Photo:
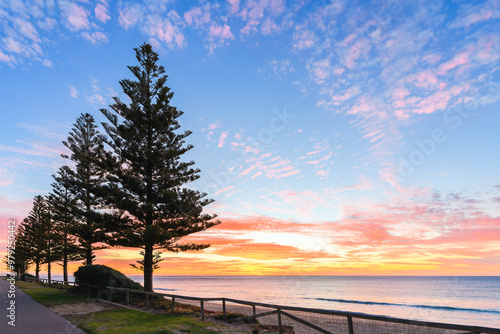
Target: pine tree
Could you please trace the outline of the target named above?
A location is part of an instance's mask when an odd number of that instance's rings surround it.
[[[24,222],[21,222],[17,228],[14,235],[15,249],[15,254],[10,258],[8,253],[4,260],[5,265],[6,264],[8,271],[15,272],[18,277],[20,277],[23,275],[33,262],[31,256],[29,245],[27,241],[27,236],[25,230],[26,227]]]
[[[44,261],[47,265],[47,269],[48,281],[51,285],[52,267],[52,263],[58,260],[60,255],[59,250],[60,240],[61,242],[60,235],[56,227],[56,223],[53,217],[53,209],[52,204],[46,196],[43,199],[45,203],[45,212],[46,216],[42,223],[43,223],[42,229],[45,235],[45,239],[46,243],[44,253]]]
[[[52,217],[55,222],[55,228],[59,235],[59,242],[57,246],[58,258],[62,262],[63,272],[63,280],[68,282],[68,262],[73,261],[78,261],[86,258],[84,250],[76,244],[76,239],[72,234],[72,228],[75,228],[75,216],[72,210],[77,204],[77,196],[70,190],[69,177],[70,171],[68,166],[62,166],[53,177],[55,181],[52,185],[52,191],[49,197],[52,209]]]
[[[197,250],[209,247],[209,244],[178,244],[181,238],[190,234],[205,230],[221,222],[213,220],[217,215],[203,214],[203,207],[209,204],[213,201],[205,198],[206,194],[186,188],[186,184],[198,179],[200,170],[192,168],[194,161],[184,162],[179,159],[194,146],[185,144],[185,138],[190,135],[190,130],[180,133],[176,132],[180,127],[178,119],[183,113],[170,104],[173,94],[165,84],[167,79],[163,66],[157,65],[158,57],[149,44],[144,44],[139,48],[134,49],[140,66],[128,66],[138,81],[126,79],[119,81],[123,91],[131,100],[131,104],[125,104],[118,98],[114,98],[115,102],[111,107],[112,111],[105,109],[101,110],[110,122],[102,124],[110,138],[107,142],[112,149],[112,154],[108,155],[109,182],[107,186],[111,201],[115,207],[125,213],[121,222],[115,229],[114,244],[143,249],[144,287],[145,291],[153,291],[154,249],[165,249],[170,251],[189,250]]]
[[[47,227],[49,224],[50,217],[45,199],[43,196],[35,196],[32,209],[27,218],[24,219],[22,223],[24,227],[23,231],[24,239],[27,248],[26,251],[29,255],[35,265],[35,275],[38,279],[41,267],[46,261],[46,255],[48,244],[48,232]]]
[[[106,242],[106,236],[104,230],[104,216],[99,210],[102,206],[103,200],[100,191],[104,178],[104,173],[100,163],[104,150],[104,138],[98,131],[93,116],[87,113],[77,118],[76,122],[67,140],[62,143],[72,152],[71,155],[61,155],[65,158],[72,160],[75,165],[74,169],[68,168],[65,169],[66,185],[75,196],[75,203],[71,205],[71,212],[75,219],[75,223],[70,232],[76,237],[85,254],[85,265],[92,265],[95,256],[94,251],[99,249],[106,248],[106,246],[95,244]]]

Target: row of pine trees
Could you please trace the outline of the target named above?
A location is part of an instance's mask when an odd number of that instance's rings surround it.
[[[110,109],[100,109],[109,121],[101,123],[105,131],[101,133],[92,114],[83,114],[78,118],[64,143],[71,153],[63,156],[69,162],[60,168],[53,177],[52,190],[48,196],[35,196],[31,212],[19,226],[16,233],[16,270],[21,274],[30,266],[34,266],[37,278],[42,264],[47,264],[48,278],[51,279],[52,263],[62,263],[64,280],[68,280],[68,262],[83,260],[83,265],[92,265],[95,259],[95,251],[103,248],[121,246],[141,249],[142,260],[138,261],[144,273],[144,291],[153,291],[153,272],[159,261],[159,250],[180,251],[205,249],[209,244],[180,243],[181,238],[190,234],[205,230],[220,223],[214,214],[204,214],[202,209],[213,201],[204,194],[185,186],[198,179],[200,170],[193,167],[194,161],[185,162],[180,158],[194,146],[186,144],[185,139],[191,131],[180,132],[178,118],[184,113],[170,104],[173,94],[166,85],[167,76],[163,67],[157,64],[158,56],[149,44],[144,44],[135,50],[139,65],[128,67],[136,80],[123,79],[119,83],[130,102],[126,103],[115,97]]]

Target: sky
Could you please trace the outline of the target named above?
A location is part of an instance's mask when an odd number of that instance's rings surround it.
[[[0,255],[5,254],[8,219],[22,220],[31,208],[33,196],[50,193],[53,173],[68,162],[59,155],[68,151],[62,143],[80,113],[91,113],[99,123],[106,120],[99,110],[109,106],[113,97],[125,98],[118,81],[132,76],[127,66],[137,64],[133,49],[145,42],[152,44],[169,76],[167,84],[175,94],[171,104],[185,113],[180,119],[182,129],[194,132],[186,140],[195,147],[183,157],[201,169],[200,179],[189,185],[216,200],[205,211],[218,214],[222,224],[185,239],[212,243],[211,247],[200,252],[168,253],[155,275],[500,275],[500,130],[500,6],[496,0],[476,1],[366,1],[248,0],[190,1],[0,0]],[[97,263],[109,265],[130,275],[141,275],[128,266],[140,258],[138,249],[113,248],[97,252]]]

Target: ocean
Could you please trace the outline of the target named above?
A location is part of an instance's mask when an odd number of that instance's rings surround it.
[[[158,292],[200,297],[227,297],[244,300],[264,302],[284,305],[356,312],[418,320],[500,328],[500,277],[475,277],[367,276],[250,276],[188,277],[154,276],[154,290]],[[142,276],[129,276],[134,280],[142,284]]]

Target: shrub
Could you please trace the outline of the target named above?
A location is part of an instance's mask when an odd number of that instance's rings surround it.
[[[92,287],[89,289],[86,285],[76,286],[72,289],[73,292],[89,294],[89,296],[119,302],[124,302],[126,293],[123,291],[112,291],[109,289],[105,289],[105,287],[115,287],[132,289],[141,291],[143,288],[139,283],[135,282],[120,272],[112,268],[102,265],[91,265],[87,266],[81,266],[74,274],[76,284],[87,284],[101,287],[99,288]],[[130,301],[140,300],[144,298],[142,295],[136,294],[130,294]]]
[[[35,278],[37,277],[28,273],[23,273],[21,276],[21,280],[25,281],[27,277],[28,278]]]
[[[95,285],[102,287],[117,287],[133,289],[138,290],[143,290],[143,287],[139,283],[135,282],[120,272],[112,268],[102,265],[90,265],[88,266],[81,266],[74,274],[76,283],[81,283]]]

